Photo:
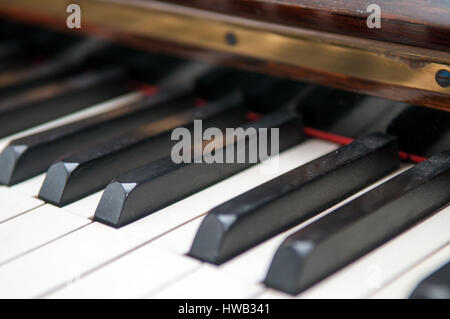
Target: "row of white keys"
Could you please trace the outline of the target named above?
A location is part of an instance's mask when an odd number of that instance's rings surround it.
[[[87,219],[78,217],[60,208],[47,204],[36,198],[46,174],[40,175],[8,188],[0,187],[0,199],[2,203],[2,211],[0,217],[0,264],[5,263],[1,268],[0,280],[3,284],[0,294],[6,297],[33,296],[33,291],[40,291],[39,281],[36,285],[32,284],[40,279],[40,275],[32,276],[27,283],[19,279],[32,275],[36,271],[45,273],[46,267],[36,268],[39,263],[46,262],[49,266],[52,260],[46,257],[38,258],[30,263],[27,270],[24,266],[25,271],[19,271],[21,265],[26,265],[26,259],[33,255],[33,250],[50,242],[56,243],[60,237],[72,232],[90,223]],[[9,136],[0,140],[0,148],[5,147],[11,140],[83,119],[134,103],[143,97],[142,93],[130,93],[92,106],[88,108]],[[21,291],[20,287],[29,287],[33,289],[25,288]],[[50,272],[47,277],[51,277],[53,272]],[[38,255],[42,249],[37,249]],[[47,246],[44,246],[43,254]],[[16,264],[18,268],[14,270]]]
[[[231,296],[237,297],[236,293],[232,294],[230,293],[240,286],[245,286],[245,289],[241,287],[243,294],[238,296],[244,298],[253,296],[257,291],[261,291],[261,286],[245,284],[239,279],[230,280],[237,277],[233,275],[240,275],[235,271],[240,269],[239,264],[244,265],[250,265],[252,269],[246,269],[248,270],[239,274],[242,275],[249,275],[256,271],[253,265],[258,265],[260,261],[266,260],[266,265],[259,269],[259,278],[264,274],[268,264],[267,260],[271,258],[266,258],[268,252],[272,255],[279,243],[270,245],[268,241],[254,250],[242,255],[242,258],[239,257],[230,263],[226,263],[221,267],[217,268],[214,266],[205,265],[198,269],[190,275],[177,282],[161,292],[155,295],[149,292],[149,296],[160,297],[166,297],[170,296],[176,298],[185,298],[194,296],[203,297],[226,297],[229,291]],[[160,246],[173,250],[177,253],[186,253],[189,247],[196,230],[201,222],[201,218],[197,218],[176,230],[169,233],[153,242],[151,245],[144,246],[148,249],[155,248],[151,246]],[[446,234],[440,229],[435,228],[436,224],[439,224],[445,228],[449,226],[448,222],[441,220],[435,221],[430,224],[430,220],[427,221],[415,227],[415,231],[414,235],[409,234],[408,238],[415,235],[420,236],[420,232],[426,231],[421,227],[427,224],[428,232],[436,231],[441,234]],[[99,277],[108,278],[114,278],[121,273],[120,267],[112,264],[111,273],[106,272],[102,274],[102,270],[98,271]],[[218,286],[222,293],[218,295],[213,291],[208,291],[211,281],[196,281],[199,278],[208,278],[222,284]],[[98,287],[99,280],[94,277],[90,285],[80,285],[81,289],[88,291],[93,287]],[[271,298],[278,296],[286,297],[286,295],[270,290],[260,296]],[[133,273],[135,280],[145,274],[145,268]],[[155,260],[161,260],[161,262],[153,265],[157,268],[166,265],[165,258],[155,258]],[[181,256],[176,256],[180,258],[181,264],[194,261],[187,257]],[[183,286],[195,287],[194,292],[186,294]],[[430,245],[424,245],[427,247],[422,247],[422,256],[431,250]],[[166,283],[171,281],[175,282],[178,274],[167,277]],[[343,297],[339,294],[345,285],[341,285],[337,295],[332,293],[330,296],[337,297]],[[448,240],[448,236],[444,236],[437,241],[438,247],[440,242]],[[121,269],[126,269],[134,263],[124,261],[125,266]],[[195,267],[179,270],[184,273],[187,273]],[[436,218],[446,212],[444,210],[431,218]],[[155,286],[144,284],[150,288],[146,291],[153,290],[154,293],[157,289],[149,289]],[[420,254],[416,254],[411,260],[418,260]],[[408,266],[412,261],[408,260],[409,263],[403,263],[403,268]],[[307,297],[312,292],[307,292],[300,297]],[[366,295],[362,294],[360,295],[353,295],[353,297],[363,297]],[[402,264],[401,259],[393,262]],[[143,289],[137,289],[136,292],[143,292]],[[190,286],[192,282],[196,282],[196,285]],[[229,266],[234,263],[239,266]],[[132,289],[125,289],[125,291],[132,291]],[[326,297],[329,292],[321,296]],[[226,288],[220,289],[223,284]],[[398,242],[399,238],[392,240]],[[258,276],[251,276],[249,277],[258,278]],[[123,288],[123,284],[117,286]],[[384,256],[384,251],[380,254]],[[221,271],[225,268],[225,272]],[[127,282],[127,279],[122,282]],[[205,285],[200,284],[203,282]],[[424,238],[422,236],[418,238]],[[133,296],[137,296],[135,293]]]
[[[106,265],[99,270],[87,275],[82,279],[64,287],[45,297],[62,299],[71,298],[139,298],[157,292],[166,286],[179,280],[193,271],[200,266],[200,263],[190,258],[182,256],[178,256],[169,252],[147,245],[145,245]]]
[[[237,299],[243,299],[252,298],[262,292],[265,288],[260,284],[250,284],[221,271],[215,267],[208,264],[203,264],[200,268],[189,275],[183,278],[155,294],[151,294],[146,297],[153,298],[182,299],[226,299],[230,298]]]
[[[163,254],[160,249],[153,245],[147,244],[124,256],[110,264],[91,273],[71,287],[64,287],[51,297],[71,297],[82,296],[83,292],[89,291],[89,296],[104,297],[136,297],[137,293],[145,292],[145,296],[155,293],[164,279],[167,285],[182,274],[186,274],[193,271],[201,264],[192,258],[167,252]],[[260,168],[254,167],[211,187],[156,213],[122,228],[115,232],[131,237],[135,237],[144,243],[177,227],[184,224],[188,225],[192,219],[205,214],[208,210],[226,200],[235,196],[240,193],[301,164],[336,148],[336,144],[315,140],[311,140],[296,147],[280,155],[280,172],[273,172],[274,176],[261,174]],[[148,254],[154,256],[151,261],[151,267],[141,267],[135,260],[144,258]],[[179,263],[179,269],[164,274],[165,267],[172,263]],[[191,239],[181,237],[179,245],[185,245]],[[230,291],[233,280],[224,280],[228,285],[229,289],[223,291]],[[247,285],[253,295],[256,285]],[[198,271],[206,271],[211,278],[213,271],[203,270],[203,265]],[[152,283],[152,271],[159,279]],[[113,292],[109,292],[104,287],[112,287]],[[123,269],[131,269],[123,276]],[[224,276],[217,271],[217,274],[220,278]],[[104,281],[111,281],[103,287]],[[139,278],[148,278],[143,281]]]
[[[0,224],[8,220],[24,213],[44,204],[44,202],[40,200],[10,189],[6,187],[0,186],[0,201],[1,205],[0,212]]]
[[[165,242],[165,244],[161,245],[167,247],[166,243],[173,243],[172,247],[177,247],[177,251],[178,253],[187,251],[191,242],[191,238],[188,240],[182,238],[177,235],[176,237],[182,240],[176,241],[165,239],[176,234],[177,230],[173,232],[169,233],[165,236],[160,239],[155,241],[154,243],[158,243],[158,245]],[[178,229],[178,231],[183,230],[188,228],[186,227],[191,227],[192,231],[187,231],[189,232],[184,231],[184,233],[193,238],[196,229],[199,225],[202,219],[198,218],[192,222],[188,223],[184,226]],[[176,258],[171,261],[173,261],[177,258],[182,258],[178,261],[182,263],[180,264],[186,263],[187,265],[185,270],[182,266],[179,273],[187,273],[195,267],[190,268],[190,264],[195,263],[193,260],[187,257],[177,256],[173,256],[171,257]],[[216,272],[218,282],[221,282],[221,278],[225,278],[232,277],[227,275],[220,271],[203,270],[204,267],[200,267],[202,268],[198,270],[194,273],[201,272],[206,272],[208,278],[214,275],[212,274]],[[157,257],[153,260],[161,260],[161,262],[156,264],[152,263],[156,268],[163,267],[159,269],[164,269],[164,265],[167,265],[166,260],[170,265],[171,258],[159,258]],[[179,294],[175,291],[179,291],[178,286],[183,284],[184,280],[179,282],[181,283],[177,284],[172,288],[168,289],[164,294],[173,294],[171,295],[176,296]],[[120,263],[118,266],[114,266],[117,261],[111,264],[112,268],[112,272],[111,276],[104,277],[104,279],[108,278],[114,278],[113,274],[116,273],[116,275],[122,273],[122,271],[117,271],[117,269],[120,270]],[[241,291],[247,291],[250,293],[241,296],[243,297],[252,295],[257,290],[252,289],[256,287],[253,285],[247,285],[249,289],[245,289]],[[223,282],[226,282],[230,289],[224,289],[223,292],[232,291],[231,287],[236,286],[232,283],[236,281],[223,280]],[[166,284],[172,280],[177,277],[178,273],[176,273],[167,277],[162,276],[166,280]],[[202,292],[202,297],[209,296],[215,296],[210,294],[204,289],[197,289],[197,291]],[[133,289],[124,289],[129,292],[133,291],[137,291],[139,294],[145,290]],[[146,287],[147,291],[152,290],[147,288],[155,287],[156,286],[146,285],[145,284],[139,286]],[[129,265],[135,264],[132,262],[128,262],[124,258],[124,265],[128,264]],[[136,272],[141,274],[145,274],[144,266],[140,271]],[[132,295],[114,295],[112,296],[119,297],[127,297]],[[179,245],[182,243],[188,243],[188,245],[181,249],[182,245]],[[80,285],[81,289],[84,287],[88,287],[90,285]],[[189,282],[190,276],[186,277],[186,281]],[[158,254],[156,251],[155,255],[165,255],[163,254]],[[146,248],[151,250],[156,249],[152,247],[153,248]],[[130,282],[128,279],[122,282]],[[94,284],[98,280],[93,280]],[[72,291],[77,292],[77,288]],[[126,269],[127,267],[124,266],[122,269]],[[214,266],[209,266],[206,268],[210,268]],[[134,276],[136,281],[138,277]],[[159,272],[155,271],[155,275]],[[68,295],[73,296],[72,293]],[[240,285],[244,285],[241,282]],[[157,292],[157,289],[153,290]],[[133,296],[137,296],[134,293]],[[245,261],[246,258],[242,259]],[[131,256],[133,254],[133,253],[129,255]],[[156,276],[159,278],[161,276]],[[118,287],[123,287],[119,285]],[[61,295],[64,296],[64,293]],[[180,294],[180,298],[182,297]],[[271,250],[274,251],[274,249]],[[116,268],[116,270],[113,269]],[[107,272],[104,273],[107,274]],[[132,260],[134,259],[129,259]],[[141,282],[144,283],[146,282]]]
[[[50,294],[47,298],[140,298],[144,297],[157,298],[250,298],[264,291],[262,285],[250,284],[220,271],[214,267],[200,262],[192,258],[175,254],[148,244],[131,252],[96,271],[89,274],[80,280]],[[215,283],[207,285],[201,283]]]
[[[226,274],[231,277],[235,278],[242,282],[255,285],[261,283],[264,279],[273,256],[277,248],[288,235],[302,228],[346,203],[391,178],[406,169],[405,167],[356,194],[301,224],[266,241],[219,266],[209,266],[215,269],[222,274]],[[180,255],[189,253],[190,246],[195,236],[197,230],[203,220],[203,216],[187,224],[155,240],[150,244],[173,252]],[[196,284],[202,288],[199,289],[207,290],[210,283],[205,281],[201,281]]]
[[[36,298],[50,293],[54,290],[71,284],[91,270],[101,266],[111,260],[138,246],[141,243],[133,238],[128,238],[111,228],[98,223],[92,223],[82,228],[15,259],[5,264],[0,267],[0,298]]]
[[[73,284],[65,286],[46,297],[51,298],[140,298],[144,297],[155,298],[250,298],[264,291],[262,285],[249,284],[234,277],[220,271],[214,267],[200,262],[192,258],[175,254],[148,244],[131,252],[96,271],[92,272]]]
[[[45,175],[42,174],[20,184],[10,187],[0,187],[0,200],[2,204],[0,212],[0,264],[7,262],[79,228],[87,225],[90,221],[76,216],[51,205],[44,205],[44,202],[36,198]],[[5,146],[10,140],[82,119],[128,105],[141,99],[143,95],[139,93],[130,93],[93,106],[88,108],[10,136],[0,140],[0,146]]]
[[[385,286],[419,262],[426,260],[430,254],[447,245],[450,241],[450,235],[448,231],[450,228],[450,207],[446,207],[427,219],[423,221],[381,246],[302,293],[298,297],[305,298],[367,298],[376,291]]]
[[[87,219],[76,216],[50,204],[46,204],[0,224],[0,265],[8,261],[73,231],[90,223]]]
[[[450,261],[450,244],[447,244],[446,246],[440,249],[410,269],[381,289],[369,297],[377,299],[401,299],[408,298],[420,282]]]

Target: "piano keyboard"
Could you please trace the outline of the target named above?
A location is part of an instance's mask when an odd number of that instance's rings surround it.
[[[68,38],[38,30],[15,50],[22,61],[10,64],[10,39],[0,40],[0,66],[10,65],[0,72],[0,280],[0,298],[409,298],[448,298],[450,247],[450,153],[448,113],[429,110],[440,121],[439,134],[426,131],[430,122],[409,124],[409,116],[423,111],[401,103],[259,75],[218,68],[209,65],[135,51],[92,40]],[[280,151],[277,170],[270,169],[271,159],[267,158],[253,165],[195,163],[175,168],[170,158],[172,130],[177,127],[191,127],[195,119],[202,119],[206,127],[280,127]],[[61,38],[65,50],[50,48],[32,54],[23,51],[39,39],[38,50],[49,39]],[[297,107],[302,117],[292,115],[283,107]],[[408,141],[405,127],[414,132],[416,142]]]

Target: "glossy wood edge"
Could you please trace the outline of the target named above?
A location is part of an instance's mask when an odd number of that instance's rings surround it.
[[[442,88],[435,81],[436,72],[442,69],[450,69],[450,55],[445,52],[413,48],[348,37],[337,37],[333,35],[307,30],[283,27],[214,14],[206,14],[199,10],[170,5],[163,5],[152,1],[140,2],[130,1],[128,5],[107,1],[84,0],[78,1],[83,11],[83,26],[81,31],[92,32],[141,47],[158,51],[197,58],[203,58],[224,64],[242,67],[256,71],[280,75],[349,90],[427,106],[450,110],[450,88]],[[0,3],[0,13],[36,23],[43,23],[65,29],[66,2],[55,0],[43,0],[38,3],[31,0],[15,0],[6,4]],[[227,37],[230,33],[237,43],[231,43]]]
[[[324,31],[331,31],[335,33],[377,40],[441,50],[450,51],[450,2],[446,0],[375,0],[288,0],[282,1],[276,0],[158,0],[164,2],[168,2],[221,13],[278,24]],[[371,29],[367,27],[367,19],[370,13],[366,10],[371,3],[379,5],[381,12],[381,29],[375,28]]]

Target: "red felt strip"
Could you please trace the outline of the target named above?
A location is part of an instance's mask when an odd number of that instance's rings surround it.
[[[308,136],[313,137],[343,145],[347,145],[353,141],[354,139],[343,136],[327,132],[309,127],[304,127],[304,133]],[[422,162],[427,159],[424,157],[400,151],[399,154],[400,159],[404,161],[410,161],[414,163],[418,163]]]
[[[148,96],[152,96],[157,94],[159,91],[159,87],[145,83],[133,81],[130,81],[130,88],[141,92]]]

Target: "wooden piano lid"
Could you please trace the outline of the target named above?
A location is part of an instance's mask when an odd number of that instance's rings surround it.
[[[292,0],[288,1],[248,0],[169,0],[168,2],[222,13],[228,15],[233,15],[287,26],[305,28],[365,38],[446,51],[450,51],[450,2],[446,0],[433,0],[429,1],[419,0],[333,0]],[[381,10],[381,19],[382,29],[372,28],[367,28],[367,19],[369,14],[367,9],[370,4],[377,4]]]
[[[27,21],[47,25],[71,32],[82,31],[101,35],[136,46],[165,53],[210,60],[214,62],[321,84],[362,93],[443,109],[450,110],[450,2],[446,0],[396,0],[352,0],[294,0],[288,1],[266,0],[182,0],[157,1],[147,0],[75,0],[82,8],[82,28],[78,30],[66,28],[66,7],[69,2],[57,0],[15,0],[0,2],[0,14]],[[373,1],[381,7],[381,28],[367,28],[367,19],[370,14],[366,9]]]

